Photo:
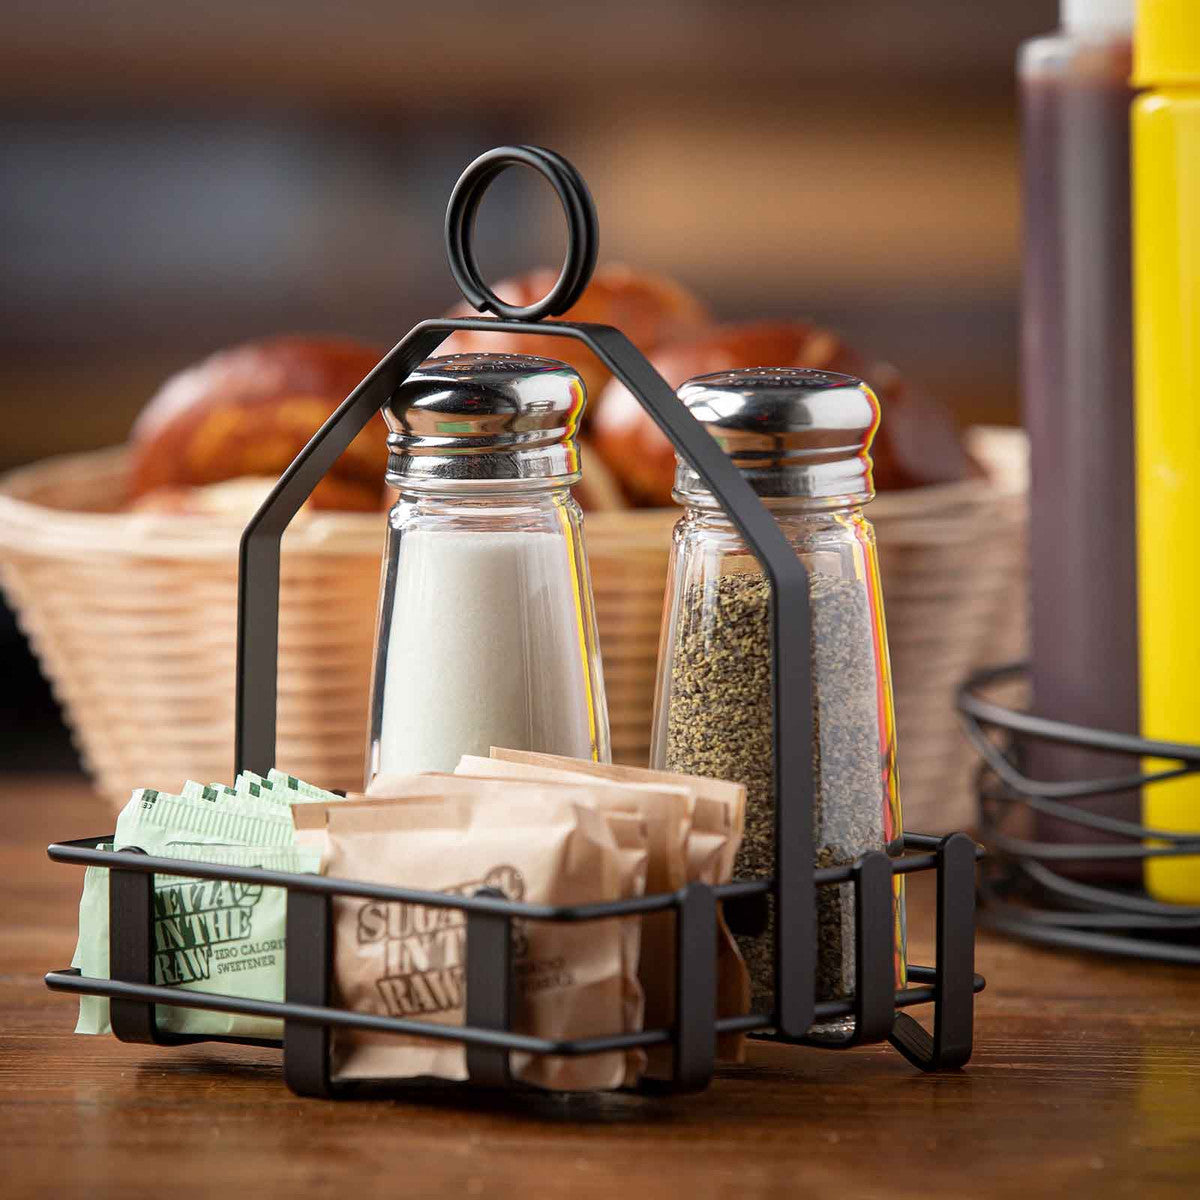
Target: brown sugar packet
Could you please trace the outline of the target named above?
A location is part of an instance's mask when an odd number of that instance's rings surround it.
[[[673,892],[687,883],[687,844],[695,798],[684,787],[619,784],[569,771],[511,763],[464,754],[456,768],[455,777],[502,782],[517,790],[531,782],[557,786],[575,795],[579,803],[590,803],[606,813],[634,813],[645,822],[649,857],[645,891],[653,893]],[[675,918],[671,911],[646,914],[641,920],[641,955],[637,970],[645,997],[645,1027],[655,1029],[671,1025],[675,1008]],[[655,1075],[670,1071],[672,1051],[660,1047],[649,1049],[650,1068]]]
[[[634,814],[606,813],[605,816],[619,852],[622,898],[645,894],[649,856],[647,824]],[[638,1032],[644,1029],[645,994],[638,975],[638,967],[642,952],[642,922],[636,917],[620,919],[622,935],[622,980],[624,987],[623,1032]],[[624,1085],[632,1087],[645,1072],[647,1065],[647,1050],[636,1048],[626,1052]]]
[[[618,846],[622,898],[644,894],[649,884],[648,865],[656,856],[649,852],[650,844],[672,835],[659,828],[665,823],[659,814],[646,815],[627,795],[609,797],[610,803],[597,803],[597,794],[605,790],[602,785],[590,780],[562,785],[543,780],[484,779],[432,772],[413,776],[376,776],[366,794],[395,800],[427,798],[437,796],[467,796],[475,802],[493,801],[504,804],[546,794],[596,808],[606,817]],[[642,917],[622,918],[623,969],[628,979],[637,980],[627,999],[625,1033],[645,1029],[646,998],[639,975],[639,964],[644,954],[657,954],[661,948],[652,940],[645,946],[647,930]],[[646,1070],[646,1052],[636,1048],[627,1053],[627,1083],[632,1084]],[[682,797],[670,797],[677,802],[673,813],[679,826],[686,820]],[[675,836],[682,852],[683,829]]]
[[[502,803],[460,795],[311,803],[293,808],[298,845],[320,847],[323,874],[467,895],[495,886],[511,899],[550,904],[579,904],[615,900],[645,884],[623,867],[613,827],[598,811],[532,787],[526,797]],[[341,898],[335,899],[334,982],[338,1003],[356,1010],[454,1025],[464,1022],[465,915],[454,910]],[[640,990],[627,961],[629,919],[580,923],[514,921],[514,1030],[553,1039],[609,1034],[624,1028]],[[334,1030],[331,1071],[338,1080],[416,1077],[466,1078],[465,1049],[459,1044],[369,1032]],[[581,1057],[511,1055],[514,1077],[537,1086],[560,1090],[591,1090],[622,1086],[634,1070],[626,1053]],[[627,825],[620,836],[628,843],[635,832]]]
[[[622,765],[604,764],[552,754],[492,747],[491,758],[507,763],[569,771],[608,782],[684,787],[695,797],[687,848],[687,880],[717,885],[732,878],[734,859],[741,841],[745,818],[746,790],[742,784],[705,777]],[[718,938],[717,957],[718,979],[717,1011],[719,1017],[740,1016],[750,1011],[749,979],[745,963],[718,905]],[[723,1061],[742,1062],[746,1038],[741,1034],[723,1034],[718,1038],[717,1055]]]

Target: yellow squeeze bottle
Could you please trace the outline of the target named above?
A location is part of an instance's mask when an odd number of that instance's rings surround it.
[[[1134,82],[1143,91],[1132,106],[1132,130],[1135,395],[1140,671],[1142,733],[1150,739],[1200,744],[1200,0],[1139,0],[1134,49]],[[1143,788],[1143,821],[1148,827],[1200,833],[1200,774]],[[1146,859],[1146,887],[1155,898],[1165,902],[1200,904],[1200,856]]]

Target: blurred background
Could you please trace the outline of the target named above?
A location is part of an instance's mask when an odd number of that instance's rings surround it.
[[[1017,421],[1018,157],[1013,61],[1018,43],[1057,24],[1054,0],[608,0],[600,6],[460,1],[448,7],[379,0],[333,5],[315,0],[213,0],[192,7],[139,0],[8,0],[0,17],[0,468],[122,441],[136,413],[168,373],[227,343],[279,331],[343,332],[391,345],[417,319],[443,311],[456,299],[442,253],[442,208],[457,174],[478,152],[498,143],[536,141],[564,152],[589,180],[601,217],[601,258],[674,275],[704,296],[720,317],[810,317],[895,366],[969,422]],[[12,769],[72,765],[73,751],[10,613],[0,609],[3,761]],[[494,278],[540,262],[557,263],[563,236],[552,198],[512,171],[489,192],[480,221],[481,261]]]

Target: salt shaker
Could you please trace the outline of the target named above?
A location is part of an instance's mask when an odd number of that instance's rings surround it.
[[[873,494],[869,448],[879,420],[879,404],[869,387],[850,376],[808,369],[758,368],[697,377],[681,386],[677,396],[731,457],[774,516],[808,569],[812,623],[810,642],[813,683],[814,836],[817,867],[847,864],[866,851],[900,852],[902,837],[890,668],[873,528],[861,511]],[[740,877],[767,877],[773,873],[774,819],[773,735],[768,581],[724,511],[685,462],[679,459],[673,496],[686,509],[674,532],[660,655],[652,754],[653,764],[666,769],[741,781],[748,790],[745,835],[735,870]],[[818,889],[817,1001],[843,999],[854,986],[854,899],[850,884]],[[750,970],[755,1010],[772,1012],[773,970],[772,929],[761,935],[739,939]],[[904,979],[903,876],[895,875],[896,956],[898,987]],[[813,1027],[816,1034],[844,1035],[853,1029],[852,1017]]]
[[[368,774],[453,770],[463,753],[487,755],[493,745],[609,761],[609,733],[590,578],[582,538],[582,515],[569,490],[581,473],[576,433],[586,400],[579,374],[562,362],[529,356],[470,354],[429,360],[408,377],[382,409],[390,431],[387,480],[400,494],[388,517],[372,694]]]

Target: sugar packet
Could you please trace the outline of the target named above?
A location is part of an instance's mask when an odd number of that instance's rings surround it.
[[[617,843],[622,877],[621,896],[639,895],[648,890],[672,890],[683,885],[683,843],[686,832],[686,802],[682,796],[668,792],[645,796],[590,780],[563,784],[542,779],[473,778],[458,774],[431,772],[420,775],[375,777],[366,795],[395,801],[458,797],[477,803],[495,802],[503,805],[546,797],[592,807],[603,814]],[[664,953],[673,953],[674,924],[670,912],[621,918],[623,972],[630,978],[636,977],[639,986],[630,989],[623,1032],[642,1031],[647,1020],[667,1025],[674,987],[674,977],[652,969],[643,973],[639,964],[659,961]],[[640,1049],[627,1053],[627,1083],[632,1085],[647,1067],[647,1054]]]
[[[298,805],[293,810],[300,845],[320,848],[322,872],[329,875],[466,895],[493,886],[511,899],[558,905],[611,901],[642,893],[645,885],[645,830],[633,813],[614,823],[593,808],[573,802],[559,789],[529,784],[523,797],[508,793],[504,804],[452,779],[427,778],[408,796]],[[339,898],[334,901],[334,981],[337,1002],[353,1010],[460,1025],[465,1017],[465,915],[455,910]],[[576,1038],[624,1031],[634,1015],[630,998],[640,994],[628,943],[637,922],[626,919],[578,923],[514,921],[514,1031],[552,1038]],[[332,1035],[332,1073],[335,1079],[467,1078],[462,1045],[338,1028]],[[558,1091],[616,1088],[630,1081],[634,1069],[627,1053],[616,1052],[584,1057],[510,1055],[512,1074],[524,1082]]]
[[[646,823],[648,859],[646,892],[673,893],[687,882],[686,846],[691,826],[690,810],[695,801],[684,788],[667,785],[625,785],[568,771],[532,767],[464,754],[454,773],[468,790],[484,779],[500,800],[507,794],[519,794],[532,783],[556,785],[565,795],[608,814],[632,813]],[[641,916],[641,951],[637,971],[645,996],[645,1025],[650,1028],[663,1028],[673,1023],[675,1008],[675,916],[668,910]],[[670,1049],[652,1048],[649,1053],[658,1073],[670,1067]]]
[[[688,794],[690,825],[686,836],[685,865],[686,880],[716,885],[730,881],[743,832],[746,800],[745,787],[739,783],[686,774],[571,758],[552,754],[491,747],[490,758],[505,767],[493,767],[490,771],[523,769],[533,778],[562,777],[562,772],[615,784],[681,788]],[[718,978],[717,1012],[719,1017],[743,1015],[750,1010],[750,985],[745,963],[719,905],[717,958]],[[716,1048],[720,1060],[740,1062],[744,1058],[745,1036],[740,1034],[721,1034]],[[674,943],[657,964],[658,971],[674,979]],[[468,759],[472,770],[487,774],[486,760]],[[651,1050],[651,1065],[660,1065],[667,1055]]]

